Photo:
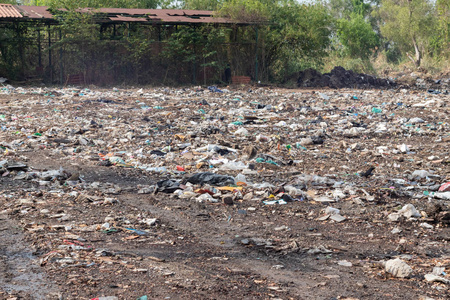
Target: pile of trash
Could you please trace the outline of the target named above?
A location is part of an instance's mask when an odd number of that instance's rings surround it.
[[[261,201],[266,204],[284,203],[300,199],[328,202],[336,200],[335,192],[341,199],[356,193],[358,182],[382,171],[389,166],[396,193],[407,197],[449,199],[447,192],[438,192],[439,182],[445,183],[445,173],[441,175],[431,170],[433,166],[445,165],[449,159],[444,152],[428,156],[428,170],[406,170],[405,160],[421,160],[417,156],[422,150],[418,144],[390,144],[386,136],[406,136],[433,139],[433,143],[446,143],[449,139],[445,111],[432,117],[421,114],[423,110],[438,110],[446,105],[444,95],[429,95],[425,98],[405,90],[398,92],[386,92],[345,90],[316,93],[291,92],[283,94],[276,90],[262,89],[243,91],[218,90],[217,88],[182,90],[167,89],[123,91],[116,89],[107,92],[91,90],[65,89],[55,90],[14,88],[3,88],[5,94],[33,95],[25,101],[33,110],[24,108],[0,115],[3,137],[0,144],[6,157],[16,157],[29,152],[49,151],[56,155],[67,156],[81,164],[136,169],[167,178],[139,189],[140,193],[174,193],[181,198],[191,198],[216,202],[232,193],[234,199],[243,199],[242,191],[261,190]],[[22,161],[2,160],[0,170],[4,177],[10,174],[16,180],[36,181],[41,186],[89,186],[79,171],[66,171],[61,167],[54,170],[35,171]],[[351,184],[345,184],[341,175],[311,175],[321,163],[335,171],[356,175]],[[351,80],[355,74],[338,67],[330,74]],[[330,190],[317,197],[307,191],[316,185]],[[270,180],[260,180],[263,173],[271,174]],[[336,153],[347,157],[343,162]],[[47,115],[48,109],[52,109],[52,116]],[[79,113],[72,115],[71,108]],[[425,188],[428,194],[421,194]],[[360,196],[367,197],[366,191]]]
[[[314,69],[307,69],[298,73],[297,87],[327,87],[339,89],[340,88],[356,88],[360,89],[365,88],[391,88],[396,86],[395,81],[388,79],[378,78],[372,75],[355,73],[354,71],[344,69],[343,67],[337,66],[329,73],[322,74]]]
[[[450,91],[450,73],[448,72],[433,76],[429,74],[423,72],[417,71],[406,71],[402,72],[396,72],[391,74],[394,78],[394,79],[399,85],[407,87],[425,90],[431,94],[443,94],[448,95]]]
[[[217,244],[262,251],[272,256],[302,253],[315,264],[333,261],[338,268],[359,268],[361,277],[368,274],[377,280],[380,267],[386,275],[438,285],[448,285],[448,227],[450,223],[450,172],[448,94],[405,89],[369,90],[345,89],[314,91],[259,88],[232,89],[212,87],[132,89],[28,88],[6,86],[0,90],[3,98],[0,108],[0,170],[3,188],[0,198],[0,210],[9,217],[17,219],[36,247],[40,265],[51,273],[61,275],[68,269],[99,273],[103,279],[120,274],[130,282],[119,286],[130,286],[144,272],[160,275],[161,287],[173,274],[160,266],[148,267],[148,260],[163,262],[144,251],[163,244],[159,254],[177,247],[194,247],[204,232],[185,233],[186,228],[172,229],[180,224],[198,225],[204,231],[222,230]],[[393,87],[391,81],[354,73],[337,67],[329,75],[310,70],[300,73],[299,86],[362,87]],[[143,253],[139,260],[125,256],[122,246],[131,244]],[[71,282],[84,283],[82,279],[72,274]],[[222,252],[207,261],[222,259]],[[92,286],[103,284],[101,280],[92,280]],[[283,266],[274,265],[278,272],[282,272]],[[237,218],[240,226],[231,227]]]

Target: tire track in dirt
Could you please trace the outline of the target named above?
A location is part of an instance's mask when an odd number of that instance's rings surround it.
[[[204,258],[210,262],[212,256],[225,257],[222,267],[236,274],[243,273],[256,275],[260,278],[267,278],[267,282],[285,292],[294,299],[330,299],[330,289],[341,292],[335,296],[352,297],[358,289],[358,294],[364,296],[368,299],[382,299],[387,296],[386,289],[399,292],[404,289],[394,281],[380,281],[365,275],[361,269],[343,270],[327,262],[319,261],[312,257],[297,253],[293,253],[285,255],[267,252],[262,249],[247,248],[241,245],[240,240],[247,236],[258,236],[258,232],[245,226],[241,226],[236,222],[232,223],[214,218],[207,222],[196,220],[196,212],[188,209],[189,203],[165,196],[157,196],[159,201],[154,205],[149,203],[148,196],[135,195],[123,195],[122,204],[131,205],[146,210],[159,219],[167,226],[171,226],[199,240],[199,244],[193,249],[181,250],[188,256],[197,254],[204,250],[209,250]],[[193,273],[200,273],[205,272],[200,257],[187,267],[183,264],[183,260],[173,260],[179,275],[189,276]],[[374,291],[364,291],[369,284],[380,287]],[[418,295],[412,291],[401,296],[414,298]],[[160,253],[154,255],[162,258],[169,257],[170,261],[170,254]],[[339,278],[330,280],[324,276],[339,275]],[[273,269],[277,265],[284,265],[282,269]],[[203,211],[197,213],[202,216]],[[345,255],[351,256],[352,252]]]

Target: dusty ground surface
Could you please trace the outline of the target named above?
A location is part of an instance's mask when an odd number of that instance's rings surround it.
[[[114,296],[120,299],[220,299],[449,299],[450,260],[449,195],[437,189],[450,179],[449,95],[408,90],[275,90],[268,88],[237,88],[221,93],[195,88],[180,90],[163,89],[93,90],[26,88],[11,88],[2,89],[0,97],[0,142],[2,147],[0,209],[0,299],[88,299]],[[225,185],[192,185],[185,182],[192,174],[206,171],[237,177],[234,183]],[[384,262],[399,257],[413,269],[407,278],[396,277],[385,270]],[[178,192],[156,189],[157,182],[168,179],[182,181]],[[413,204],[420,214],[412,217],[397,212],[406,204]],[[441,282],[429,282],[423,277],[437,267]],[[331,215],[329,206],[341,210],[337,215]],[[362,174],[371,166],[376,167],[371,174]],[[217,148],[201,149],[215,143]],[[226,185],[230,191],[219,190]]]

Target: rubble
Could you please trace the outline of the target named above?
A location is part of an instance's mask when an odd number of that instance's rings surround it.
[[[431,282],[441,282],[446,284],[450,283],[450,280],[447,279],[440,276],[437,276],[433,274],[427,274],[424,276],[426,281]]]
[[[391,274],[396,277],[403,278],[409,278],[413,271],[412,269],[407,263],[400,259],[394,259],[386,262],[385,267],[386,272],[390,273]]]
[[[158,298],[303,298],[360,297],[417,298],[417,286],[437,300],[448,293],[449,239],[450,209],[450,172],[448,94],[393,88],[386,82],[383,90],[360,90],[352,88],[331,90],[289,90],[248,86],[227,88],[212,87],[103,89],[95,88],[3,87],[0,91],[0,173],[2,184],[0,195],[0,215],[15,223],[0,228],[0,235],[8,235],[4,260],[13,255],[9,248],[24,246],[44,278],[53,281],[52,296],[57,291],[67,299],[86,299],[114,297],[118,299]],[[8,287],[8,278],[0,276],[0,298],[26,297],[30,290]],[[329,79],[336,85],[353,86],[356,74],[336,69],[334,73],[347,75],[342,83]],[[371,291],[368,295],[363,289],[354,294],[355,275]],[[23,235],[16,245],[12,242],[13,228],[19,228]],[[382,81],[367,78],[356,84],[365,87]],[[319,277],[326,281],[324,285],[316,285]],[[385,281],[386,272],[395,277]]]

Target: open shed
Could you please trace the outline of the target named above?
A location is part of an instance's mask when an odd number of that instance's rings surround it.
[[[95,40],[78,40],[74,33],[66,32],[63,26],[66,9],[54,10],[44,6],[22,6],[7,4],[0,4],[0,38],[0,50],[4,68],[0,68],[0,76],[15,77],[24,80],[43,78],[47,83],[95,83],[106,84],[109,80],[98,80],[98,74],[106,75],[103,67],[97,72],[94,65],[111,64],[111,74],[119,74],[121,70],[126,73],[135,73],[138,78],[147,70],[142,65],[146,62],[149,68],[156,69],[165,68],[164,82],[178,66],[181,70],[179,83],[185,83],[189,76],[191,83],[212,83],[220,80],[220,72],[229,62],[232,66],[234,75],[242,75],[252,77],[255,81],[258,77],[257,24],[235,22],[230,19],[215,16],[213,11],[156,9],[88,8],[81,9],[76,12],[91,17],[92,33],[97,29],[98,51],[111,51],[110,56],[84,54],[84,66],[74,67],[77,63],[75,56],[82,56],[76,51],[86,51],[86,44],[92,45]],[[222,44],[222,49],[204,51],[201,44],[185,44],[186,48],[193,48],[185,57],[172,55],[174,61],[170,63],[171,56],[167,54],[173,45],[173,34],[190,34],[195,36],[209,34],[218,28],[225,28],[228,35]],[[134,62],[140,66],[132,66],[133,62],[119,65],[114,57],[118,54],[125,56],[136,49],[135,42],[143,47],[142,51],[148,51],[148,56]],[[240,28],[250,28],[254,28],[254,39],[242,41],[238,38]],[[14,74],[4,72],[7,68],[16,70]],[[142,39],[140,43],[136,42],[137,33]],[[212,60],[213,55],[223,57]],[[162,76],[157,71],[153,76]],[[145,80],[136,80],[144,85]],[[11,56],[16,51],[16,57]]]

